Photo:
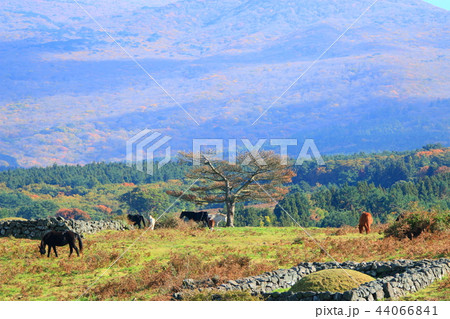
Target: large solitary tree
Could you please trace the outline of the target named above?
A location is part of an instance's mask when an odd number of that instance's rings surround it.
[[[265,202],[282,199],[289,189],[282,184],[291,182],[292,178],[295,174],[287,164],[286,159],[270,151],[261,151],[257,153],[246,152],[237,155],[234,163],[224,160],[210,158],[207,154],[199,154],[180,152],[180,161],[192,162],[197,164],[185,175],[188,180],[198,180],[196,184],[184,193],[180,191],[167,191],[169,195],[200,205],[215,203],[224,203],[227,214],[227,226],[234,227],[235,203],[252,201]]]

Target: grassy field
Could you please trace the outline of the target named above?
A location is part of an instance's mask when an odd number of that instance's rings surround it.
[[[436,258],[448,257],[450,233],[428,234],[413,240],[398,240],[380,235],[381,228],[376,228],[370,235],[361,235],[351,228],[331,229],[307,229],[315,241],[311,240],[300,228],[219,228],[214,231],[193,227],[184,227],[180,229],[158,229],[154,231],[135,230],[127,231],[107,231],[87,236],[84,240],[84,250],[81,256],[68,258],[68,246],[58,248],[60,258],[40,256],[38,249],[39,240],[0,238],[0,300],[77,300],[81,295],[81,300],[169,300],[172,293],[179,290],[182,280],[186,278],[198,279],[215,277],[222,281],[253,275],[280,268],[287,268],[306,261],[330,261],[329,257],[316,245],[316,240],[339,262],[350,260],[357,261]],[[447,301],[448,279],[433,289],[434,298]],[[136,240],[135,244],[110,268],[108,267]]]

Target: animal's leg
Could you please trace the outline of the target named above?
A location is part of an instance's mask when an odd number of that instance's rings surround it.
[[[56,257],[58,257],[57,250],[56,251],[56,246],[53,246],[53,249]]]
[[[357,226],[359,227],[359,233],[363,234],[362,233],[363,231],[363,226],[361,225]]]
[[[51,247],[52,246],[48,245],[48,252],[47,257],[50,257]]]
[[[74,242],[73,246],[76,252],[78,257],[80,256],[79,251],[79,250]]]
[[[72,244],[69,244],[70,249],[69,258],[72,254],[73,250]]]

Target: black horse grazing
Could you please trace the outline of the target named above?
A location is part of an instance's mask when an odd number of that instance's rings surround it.
[[[185,218],[189,220],[193,220],[197,222],[203,222],[206,227],[208,224],[208,212],[204,211],[196,212],[184,211],[180,214],[180,218],[182,219]]]
[[[141,221],[142,223],[145,228],[145,220],[143,216],[138,214],[128,214],[127,217],[130,221],[134,223],[134,227],[135,226],[137,225],[140,229],[141,227]]]
[[[45,254],[46,250],[45,246],[48,245],[48,252],[47,257],[51,256],[50,255],[51,249],[52,247],[57,258],[58,256],[56,249],[56,246],[64,246],[69,244],[70,248],[70,252],[69,257],[70,257],[74,248],[78,257],[80,252],[82,252],[83,246],[81,238],[78,234],[71,231],[60,232],[56,231],[50,231],[45,233],[43,237],[39,246],[40,251],[41,255]],[[79,251],[78,249],[75,240],[78,239]]]

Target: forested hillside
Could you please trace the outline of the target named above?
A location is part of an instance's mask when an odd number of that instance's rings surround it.
[[[159,169],[155,167],[153,176],[145,173],[147,168],[145,163],[143,168],[144,172],[137,170],[136,167],[130,167],[125,164],[120,162],[114,163],[108,163],[103,162],[84,165],[55,165],[47,167],[20,168],[5,170],[0,173],[0,183],[4,183],[9,188],[14,189],[18,189],[31,184],[44,184],[61,186],[75,188],[80,187],[91,188],[98,184],[104,185],[107,184],[128,183],[139,184],[183,178],[184,172],[188,169],[187,165],[181,165],[175,162],[169,163]]]
[[[336,155],[324,157],[326,165],[319,166],[313,161],[306,162],[301,166],[293,166],[297,173],[290,188],[290,192],[274,209],[275,203],[260,205],[249,203],[237,206],[236,226],[281,226],[292,225],[292,220],[283,212],[286,211],[304,226],[331,226],[354,225],[362,210],[371,212],[377,222],[385,222],[396,217],[399,213],[410,210],[433,210],[448,213],[450,206],[449,190],[450,172],[450,149],[436,143],[418,150],[403,152],[388,152],[368,154]],[[121,163],[94,163],[82,166],[55,165],[45,168],[13,169],[0,172],[0,217],[40,218],[57,214],[74,217],[98,219],[111,218],[132,211],[157,215],[163,213],[173,200],[166,194],[166,190],[184,190],[188,184],[183,178],[190,165],[172,162],[160,169],[152,176]],[[192,204],[177,202],[169,212],[176,212],[185,209],[196,209]]]

